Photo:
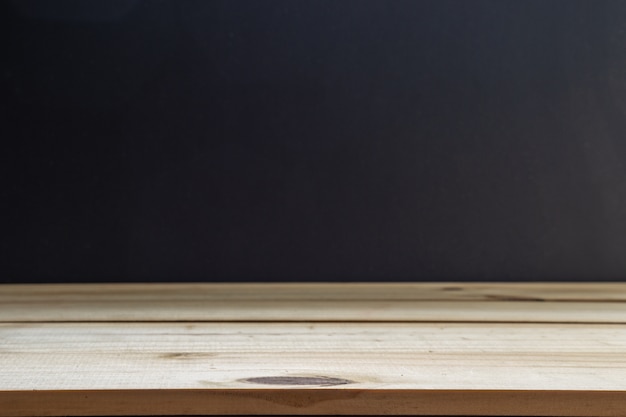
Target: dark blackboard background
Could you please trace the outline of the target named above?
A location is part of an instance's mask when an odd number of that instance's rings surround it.
[[[626,280],[626,2],[584,1],[131,1],[27,1],[1,2],[2,54],[0,68],[3,221],[0,282],[190,281],[551,280]]]

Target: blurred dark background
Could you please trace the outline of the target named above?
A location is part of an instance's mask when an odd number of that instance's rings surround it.
[[[0,117],[3,223],[1,234],[0,282],[195,281],[626,280],[626,1],[371,1],[367,0],[265,1],[17,0],[0,2]]]

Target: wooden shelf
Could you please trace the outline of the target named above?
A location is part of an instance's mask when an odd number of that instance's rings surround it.
[[[359,415],[626,416],[626,284],[174,284],[0,285],[0,416],[265,415]]]

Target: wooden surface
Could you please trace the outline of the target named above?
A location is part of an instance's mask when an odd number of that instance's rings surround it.
[[[187,321],[279,321],[283,322],[318,321],[370,321],[497,322],[626,323],[626,284],[539,284],[535,283],[443,284],[301,284],[181,284],[35,285],[5,285],[0,288],[0,322],[10,322]]]
[[[136,285],[0,285],[0,416],[191,415],[413,415],[626,416],[626,284],[180,284]]]

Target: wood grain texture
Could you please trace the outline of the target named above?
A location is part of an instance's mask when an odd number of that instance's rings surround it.
[[[393,301],[403,300],[408,301],[420,300],[437,301],[498,301],[626,301],[626,283],[330,283],[267,283],[259,284],[237,283],[174,283],[128,284],[8,284],[0,285],[0,302],[6,301],[10,302],[21,301],[27,302],[38,301],[52,297],[70,301],[86,296],[95,297],[100,300],[168,300],[174,298],[178,300],[198,300],[202,301],[215,300],[226,301],[237,300],[241,301],[262,300],[279,301],[283,300],[300,301],[318,300]]]
[[[253,390],[141,390],[47,391],[34,394],[25,392],[9,393],[0,392],[0,407],[6,416],[36,416],[57,417],[59,409],[70,416],[155,416],[178,415],[198,416],[207,415],[278,415],[293,416],[297,415],[402,416],[504,416],[621,417],[625,415],[626,403],[623,392],[591,391],[576,393],[557,391],[472,391],[434,390],[430,391],[386,390],[289,389],[276,388]]]
[[[69,321],[86,322],[109,321],[265,321],[420,321],[511,322],[626,323],[626,284],[537,284],[533,283],[519,284],[411,284],[162,284],[12,285],[0,286],[0,322],[40,322]]]
[[[505,324],[308,323],[199,323],[183,325],[172,323],[113,323],[85,324],[68,323],[64,324],[1,324],[3,365],[1,387],[6,390],[79,390],[112,389],[267,388],[265,384],[242,382],[248,378],[291,376],[320,376],[354,381],[343,388],[389,389],[572,390],[584,390],[591,381],[597,390],[626,390],[626,327],[621,325],[596,325],[592,328],[582,325],[516,325],[514,329]]]
[[[130,415],[375,415],[626,416],[626,284],[548,284],[521,284],[489,288],[489,284],[304,284],[299,294],[298,285],[280,284],[257,286],[224,284],[112,285],[0,286],[0,417]]]
[[[182,321],[199,322],[263,322],[270,321],[293,322],[320,321],[343,322],[481,322],[610,323],[626,323],[626,303],[576,302],[561,303],[555,302],[473,302],[427,301],[369,302],[313,301],[304,302],[292,301],[263,302],[253,301],[216,301],[206,302],[173,300],[169,302],[102,302],[85,300],[69,302],[42,302],[35,304],[5,304],[0,310],[0,322],[108,322],[112,321],[127,322],[178,322]]]

